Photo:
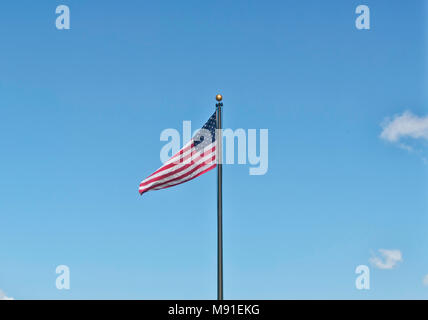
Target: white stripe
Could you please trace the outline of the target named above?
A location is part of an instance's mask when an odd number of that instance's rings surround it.
[[[152,187],[153,185],[157,185],[162,184],[169,181],[181,176],[186,175],[186,173],[192,170],[203,163],[209,161],[208,164],[212,164],[215,163],[215,160],[210,161],[215,155],[215,151],[209,154],[208,154],[200,160],[201,161],[196,162],[184,170],[181,171],[164,178],[160,180],[154,181],[148,184],[149,185],[140,186],[140,190],[148,189]]]
[[[165,162],[161,168],[166,165],[173,163],[175,163],[179,164],[181,159],[185,158],[188,155],[193,151],[195,150],[195,147],[193,147],[188,150],[181,155],[179,153],[184,149],[190,144],[193,143],[193,140],[192,140],[175,155],[172,158]],[[204,150],[209,149],[216,145],[216,141],[214,141],[214,142],[204,148]],[[185,161],[190,161],[191,158],[189,158],[189,159]]]
[[[180,152],[189,146],[193,143],[193,139],[191,139],[184,147],[163,164],[163,166],[173,162],[173,160],[174,160],[178,157],[182,158],[183,157],[188,154],[193,148],[191,148],[181,155],[180,156]]]
[[[149,189],[154,185],[159,185],[169,181],[185,174],[193,169],[199,165],[209,160],[215,156],[216,154],[216,150],[214,150],[214,151],[206,155],[202,158],[200,158],[200,161],[196,162],[184,170],[181,171],[171,175],[163,179],[151,182],[148,185],[140,186],[139,190],[141,191],[145,189]],[[208,165],[211,165],[216,162],[213,160],[208,163]],[[177,166],[176,166],[172,168],[177,171]],[[196,170],[197,171],[200,169]],[[162,173],[164,172],[163,170]]]
[[[151,176],[150,176],[141,182],[140,185],[147,182],[151,180],[178,170],[183,167],[190,164],[199,163],[201,162],[201,159],[203,159],[208,155],[212,154],[216,152],[216,150],[212,151],[210,150],[214,147],[210,146],[206,151],[204,149],[204,158],[201,158],[201,156],[202,152],[194,152],[190,158],[183,162],[165,170],[163,170]],[[187,168],[186,170],[183,170],[183,172],[186,172]]]
[[[194,159],[197,159],[201,157],[199,155],[203,152],[194,152],[196,148],[192,147],[188,152],[185,153],[187,154],[191,152],[193,152],[192,156],[188,159],[187,160],[180,163],[180,158],[177,158],[173,161],[177,161],[177,165],[174,166],[165,170],[163,170],[151,176],[150,176],[141,182],[140,185],[148,181],[158,177],[169,173],[179,169],[180,168],[186,165],[191,163]],[[205,150],[209,150],[216,146],[215,142],[204,148],[204,153],[206,151]],[[155,171],[155,172],[159,170],[168,164],[170,160],[167,162],[161,167]]]
[[[179,184],[187,181],[191,179],[195,176],[201,172],[205,170],[214,164],[215,163],[209,163],[202,167],[197,170],[191,174],[186,176],[181,179],[155,187],[152,189],[150,190],[159,190],[171,185]]]

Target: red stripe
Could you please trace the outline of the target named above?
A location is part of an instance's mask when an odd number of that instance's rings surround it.
[[[202,171],[195,176],[187,180],[182,181],[178,183],[164,187],[159,188],[159,186],[155,187],[161,189],[165,189],[171,187],[184,183],[188,181],[190,181],[207,172],[215,168],[216,166],[216,164],[213,165]],[[157,188],[156,190],[158,190]]]
[[[202,167],[208,165],[213,161],[215,160],[215,156],[214,156],[210,159],[212,160],[207,160],[204,162],[200,164],[185,174],[182,175],[173,179],[166,181],[163,182],[159,184],[155,184],[151,186],[146,188],[147,189],[140,190],[140,194],[144,194],[143,193],[155,188],[157,188],[163,185],[176,181],[181,180],[186,177],[190,175]],[[183,182],[193,179],[193,176],[192,178],[184,181]],[[181,181],[180,183],[176,183],[178,184],[182,183]],[[200,175],[199,173],[197,176]],[[215,163],[214,166],[216,165]]]
[[[190,149],[194,147],[194,143],[192,140],[192,142],[189,146],[185,147],[182,149],[180,151],[170,158],[170,160],[180,155],[181,155],[186,152]]]
[[[180,155],[180,156],[177,160],[173,162],[163,166],[157,170],[145,179],[146,180],[156,174],[172,167],[178,164],[180,164],[186,161],[190,158],[195,154],[194,151],[191,151],[190,153],[183,157],[181,157],[182,154],[186,152],[194,146],[194,143],[191,144],[191,145],[183,149],[167,161],[168,162]],[[209,152],[207,151],[203,150],[205,151],[203,152]],[[212,147],[215,148],[215,146]]]
[[[182,149],[168,160],[169,161],[179,156],[180,156],[186,152],[194,146],[194,145],[193,141],[190,145]],[[157,173],[172,167],[178,163],[174,162],[167,165],[163,166],[157,170],[149,176],[147,177],[149,178]],[[192,153],[191,151],[190,154],[189,154],[183,158],[180,157],[180,159],[179,163],[184,162]]]
[[[198,162],[195,161],[193,160],[189,163],[184,165],[176,170],[174,170],[166,174],[147,180],[150,176],[140,184],[140,187],[151,183],[158,180],[161,180],[175,174],[180,172],[188,168]],[[209,151],[205,151],[199,155],[197,156],[203,157],[204,153],[210,153],[215,151],[215,146]]]
[[[149,190],[175,181],[181,180],[186,177],[190,175],[202,167],[211,163],[215,157],[214,155],[211,159],[212,160],[206,160],[206,161],[201,163],[197,166],[188,172],[177,177],[160,183],[158,184],[155,183],[155,184],[145,189]]]
[[[178,185],[194,179],[207,172],[215,168],[216,166],[216,164],[213,164],[213,165],[203,171],[199,173],[195,176],[187,180],[182,181],[178,183],[171,185],[165,187],[155,186],[155,188],[163,189],[164,189]],[[140,192],[141,195],[146,192],[151,190],[151,188]],[[159,189],[155,189],[157,190]]]

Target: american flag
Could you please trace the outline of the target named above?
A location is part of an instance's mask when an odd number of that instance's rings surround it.
[[[152,174],[140,183],[139,190],[140,194],[153,190],[158,190],[171,187],[191,180],[215,168],[216,166],[216,113],[214,113],[205,124],[185,146],[162,166]]]

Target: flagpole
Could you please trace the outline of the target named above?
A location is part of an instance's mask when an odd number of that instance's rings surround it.
[[[216,97],[217,102],[216,105],[216,111],[217,135],[216,139],[217,143],[217,206],[217,227],[218,231],[217,240],[218,253],[217,284],[217,300],[223,300],[223,237],[222,214],[222,109],[223,105],[222,100],[222,95],[218,94]]]

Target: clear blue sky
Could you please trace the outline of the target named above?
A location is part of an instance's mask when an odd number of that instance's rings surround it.
[[[379,138],[384,119],[408,110],[419,116],[427,115],[427,8],[424,0],[308,1],[16,1],[2,2],[0,12],[0,290],[17,299],[214,299],[216,295],[216,175],[213,171],[189,183],[139,196],[138,183],[160,166],[161,131],[169,127],[181,130],[182,120],[191,120],[194,127],[202,125],[214,111],[214,95],[220,91],[224,96],[224,126],[230,128],[269,128],[269,172],[263,176],[248,176],[249,164],[224,167],[224,210],[225,298],[230,299],[275,299],[326,298],[351,299],[428,298],[428,288],[421,283],[428,270],[428,167],[419,153],[407,151]],[[380,248],[401,250],[404,260],[391,270],[376,269],[368,260]],[[371,290],[361,292],[355,288],[355,268],[362,263],[371,267]],[[71,268],[71,291],[60,291],[55,288],[55,266],[65,264]],[[55,29],[55,8],[62,3],[71,6],[71,31]],[[371,8],[371,30],[362,31],[355,28],[355,8],[362,3]],[[418,148],[426,151],[426,144],[418,140]]]

